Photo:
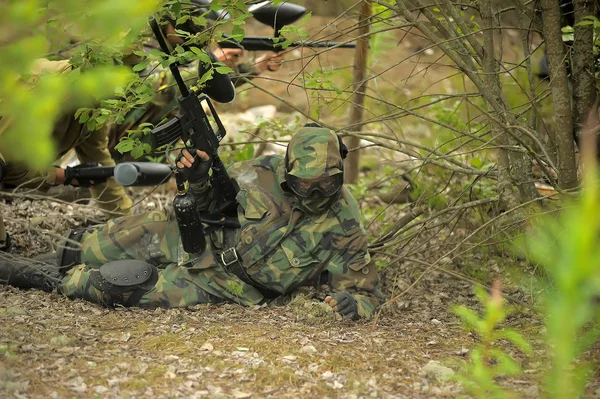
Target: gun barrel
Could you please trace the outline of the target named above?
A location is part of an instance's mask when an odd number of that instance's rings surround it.
[[[128,162],[124,163],[120,163],[114,167],[114,178],[117,183],[124,186],[152,186],[162,184],[167,182],[172,172],[171,168],[167,165],[163,164],[148,162]]]
[[[299,46],[319,48],[333,48],[331,47],[340,48],[356,48],[356,43],[354,42],[347,43],[339,42],[295,42],[292,44]]]
[[[94,166],[90,167],[73,168],[76,172],[75,178],[79,178],[87,180],[96,180],[101,181],[113,176],[114,166]]]
[[[272,37],[260,36],[247,36],[240,41],[237,41],[227,37],[225,40],[218,42],[218,46],[222,48],[242,48],[249,51],[280,51],[284,50],[281,45],[283,41]],[[297,41],[289,43],[288,47],[328,48],[356,48],[356,43],[354,42],[347,43],[339,42],[324,41],[322,42],[318,41],[302,42]]]

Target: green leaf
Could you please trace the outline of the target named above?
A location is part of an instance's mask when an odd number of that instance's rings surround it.
[[[464,306],[457,306],[452,308],[452,312],[456,314],[462,321],[468,329],[472,330],[477,331],[478,327],[479,319],[477,313],[468,308]]]
[[[240,41],[245,37],[245,32],[243,28],[239,25],[234,25],[232,31],[231,37],[235,40]]]
[[[133,140],[129,140],[124,138],[115,145],[115,149],[119,151],[122,155],[123,154],[130,151],[134,148],[134,142]]]
[[[180,17],[176,20],[176,25],[180,25],[184,23],[188,20],[189,20],[190,16],[189,15],[185,15]]]
[[[498,338],[502,338],[507,340],[512,343],[516,346],[522,351],[527,354],[531,354],[532,350],[531,346],[522,335],[515,331],[511,329],[502,329],[504,330],[497,331],[495,335]]]
[[[144,148],[141,146],[136,146],[132,148],[130,153],[136,160],[144,155]]]
[[[477,169],[481,169],[483,162],[478,158],[472,158],[470,161],[471,166],[472,166]]]
[[[201,85],[205,83],[207,81],[213,78],[214,69],[210,69],[204,73],[202,77],[198,80],[197,85]]]
[[[191,50],[195,55],[197,55],[199,60],[204,63],[207,64],[211,62],[210,56],[204,51],[201,49],[197,47],[192,47]]]
[[[149,60],[147,59],[136,65],[131,69],[135,72],[143,71],[148,66],[149,62]]]
[[[90,118],[91,112],[88,111],[90,110],[86,110],[80,114],[79,121],[82,123],[86,123]]]
[[[205,27],[208,25],[207,19],[203,16],[193,16],[192,19],[193,22],[196,26]]]
[[[215,69],[218,73],[223,75],[228,74],[233,72],[233,70],[231,68],[224,66],[220,67],[215,67]]]
[[[175,14],[179,14],[181,11],[181,3],[178,1],[177,1],[172,4],[171,5],[171,11]]]
[[[105,123],[108,119],[108,115],[101,115],[96,118],[96,123],[100,125]]]

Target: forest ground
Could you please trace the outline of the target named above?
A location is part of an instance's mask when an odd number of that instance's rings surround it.
[[[462,304],[478,310],[479,306],[471,284],[439,271],[424,271],[423,267],[409,261],[382,273],[388,297],[406,289],[424,273],[424,277],[403,296],[386,308],[376,325],[371,321],[350,322],[338,319],[322,301],[323,294],[310,288],[262,307],[246,308],[236,305],[199,305],[191,309],[109,309],[79,300],[72,301],[57,294],[0,286],[0,397],[29,398],[160,398],[181,397],[264,398],[271,397],[408,398],[453,397],[465,392],[454,379],[479,339],[463,328],[459,320],[451,311],[451,305]],[[87,206],[43,200],[32,201],[19,198],[12,201],[1,200],[0,205],[14,234],[14,254],[33,255],[48,251],[58,235],[75,226],[93,223],[100,213]],[[542,388],[540,379],[547,362],[544,352],[543,324],[527,307],[517,306],[517,311],[503,324],[524,334],[535,349],[533,356],[526,356],[502,341],[498,344],[517,360],[526,372],[517,378],[500,379],[501,384],[517,392],[519,397],[538,397]],[[146,208],[160,208],[168,199],[168,188],[144,197],[140,205]],[[505,279],[505,292],[527,302],[527,294]],[[596,378],[588,387],[589,397],[600,397],[600,379]],[[465,271],[467,261],[447,265],[450,270]],[[585,357],[597,360],[600,348],[596,348]]]

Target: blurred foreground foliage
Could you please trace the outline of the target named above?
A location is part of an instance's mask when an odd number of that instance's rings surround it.
[[[54,161],[56,155],[52,141],[52,132],[55,121],[67,110],[95,104],[98,100],[113,94],[116,89],[124,87],[134,76],[129,70],[105,59],[83,68],[77,67],[72,70],[66,61],[59,64],[41,63],[39,59],[62,59],[61,50],[84,45],[100,47],[114,51],[130,44],[128,37],[135,37],[146,23],[148,15],[157,10],[159,5],[157,0],[141,0],[133,2],[114,0],[25,0],[17,2],[3,2],[0,7],[0,114],[3,118],[0,127],[0,143],[7,153],[3,155],[12,160],[25,161],[33,168],[42,168]]]
[[[582,361],[582,355],[600,340],[600,308],[597,302],[600,297],[600,248],[597,241],[600,236],[600,210],[597,205],[600,197],[597,169],[590,170],[585,179],[583,192],[577,201],[566,206],[557,218],[545,217],[534,225],[532,233],[527,235],[519,245],[522,251],[534,262],[542,266],[547,274],[542,309],[547,330],[546,343],[551,354],[552,364],[547,374],[546,386],[549,396],[555,398],[571,398],[580,397],[583,393],[592,371],[589,364]]]

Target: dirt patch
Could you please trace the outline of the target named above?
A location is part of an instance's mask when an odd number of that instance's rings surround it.
[[[215,307],[201,306],[188,310],[104,309],[92,304],[69,300],[35,291],[24,291],[3,287],[0,291],[0,376],[0,393],[16,397],[23,395],[31,397],[219,397],[403,397],[454,396],[460,388],[456,383],[431,381],[418,373],[429,360],[446,361],[448,357],[460,357],[464,347],[470,345],[470,337],[463,337],[457,323],[405,322],[400,319],[387,319],[375,330],[370,324],[339,322],[332,316],[317,325],[307,323],[287,306],[246,309],[233,305]]]
[[[464,332],[455,316],[448,312],[449,305],[456,302],[475,304],[470,284],[450,279],[439,273],[429,273],[417,287],[386,311],[376,328],[369,322],[353,323],[339,320],[306,290],[291,298],[283,298],[267,306],[250,309],[235,305],[213,306],[197,306],[191,309],[151,310],[117,308],[112,310],[81,301],[72,301],[55,294],[46,294],[37,290],[23,291],[10,287],[0,287],[0,396],[54,398],[87,397],[229,397],[453,397],[462,389],[455,381],[437,381],[433,374],[423,374],[422,370],[431,360],[456,370],[474,343],[474,337]],[[20,218],[8,218],[9,227],[14,233],[16,250],[27,255],[34,255],[48,249],[57,236],[69,228],[94,222],[82,210],[95,212],[88,206],[17,198],[10,204],[2,203],[3,209]],[[414,281],[420,271],[414,265],[407,264],[397,269],[388,293],[396,292]],[[160,208],[166,204],[169,191],[142,198],[140,206]],[[523,379],[525,388],[533,386],[533,374]],[[31,227],[35,215],[46,215],[40,223]]]

